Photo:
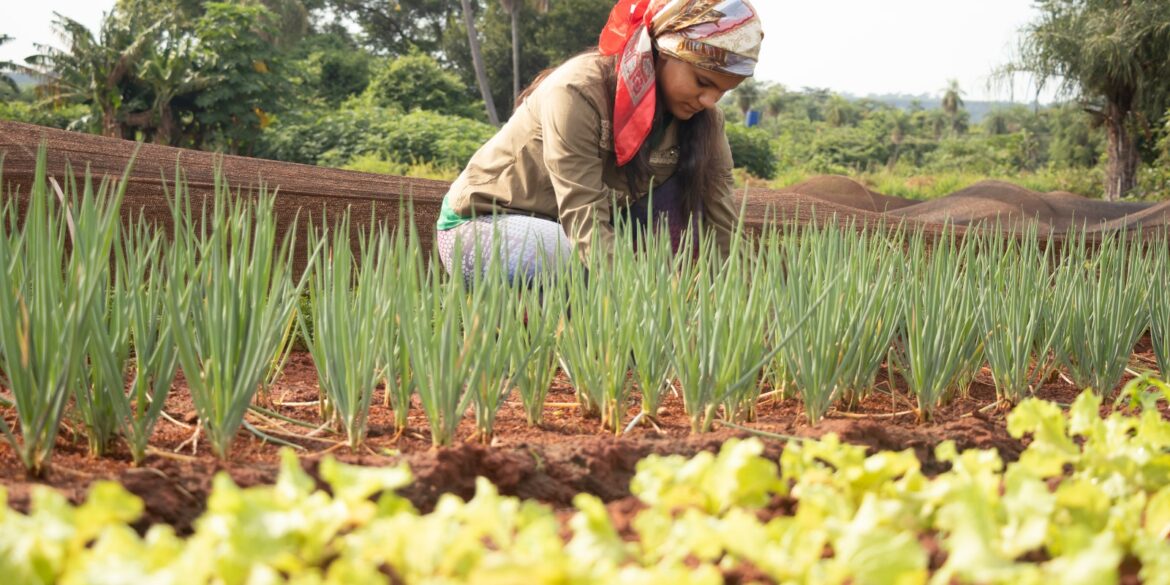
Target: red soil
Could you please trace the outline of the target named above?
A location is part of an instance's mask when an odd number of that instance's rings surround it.
[[[280,436],[307,448],[301,454],[303,464],[312,475],[326,453],[346,462],[372,467],[408,462],[417,479],[401,493],[423,511],[430,511],[441,494],[452,493],[465,498],[472,496],[476,476],[485,476],[505,494],[541,501],[567,513],[574,494],[588,492],[608,502],[620,530],[641,507],[628,491],[637,461],[652,453],[690,455],[704,450],[715,451],[726,439],[750,435],[728,428],[693,436],[679,397],[668,396],[657,427],[643,426],[618,439],[600,431],[598,421],[583,418],[573,405],[573,391],[559,374],[550,393],[542,427],[528,428],[517,396],[501,409],[492,445],[469,441],[474,430],[470,414],[461,425],[455,447],[432,449],[424,415],[418,407],[411,411],[409,432],[394,437],[392,413],[381,405],[381,391],[375,397],[366,446],[357,452],[335,447],[338,436],[327,433],[318,439],[303,436],[308,430],[286,424],[282,430],[302,437]],[[47,475],[39,481],[30,481],[8,443],[0,443],[0,484],[7,488],[11,507],[27,511],[32,485],[49,485],[79,503],[95,480],[114,479],[144,500],[146,511],[139,528],[161,521],[186,534],[204,509],[214,473],[225,470],[241,486],[273,483],[278,469],[277,447],[241,430],[226,462],[217,461],[202,440],[193,456],[190,443],[196,417],[183,379],[176,383],[165,412],[191,429],[162,419],[152,440],[153,449],[141,468],[133,467],[124,445],[115,445],[111,456],[94,460],[87,455],[84,438],[64,429]],[[832,412],[817,426],[808,425],[798,400],[763,399],[753,429],[811,438],[837,432],[843,440],[877,450],[913,449],[928,474],[946,471],[947,465],[936,460],[932,450],[941,440],[954,440],[960,449],[996,449],[1006,461],[1016,460],[1025,445],[1007,434],[1004,413],[989,407],[996,399],[988,371],[982,371],[966,396],[939,410],[930,424],[918,424],[898,379],[892,396],[885,371],[879,376],[879,388],[886,390],[867,397],[854,413]],[[318,421],[316,406],[288,405],[317,399],[316,373],[307,353],[296,353],[268,398],[277,412],[304,421]],[[1037,396],[1068,405],[1078,395],[1076,388],[1057,379],[1040,389]],[[1152,363],[1148,342],[1140,345],[1134,360],[1143,366]],[[777,458],[785,445],[783,441],[765,440],[767,457]],[[791,512],[792,502],[777,501],[769,513]],[[628,421],[639,408],[632,401]]]

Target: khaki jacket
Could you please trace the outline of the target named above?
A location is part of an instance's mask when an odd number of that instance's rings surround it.
[[[601,244],[612,250],[613,240],[611,197],[624,207],[647,194],[648,185],[638,186],[638,193],[630,193],[624,173],[617,167],[612,134],[613,97],[607,88],[598,55],[583,55],[571,59],[549,75],[515,112],[499,132],[476,152],[447,194],[447,201],[454,212],[463,217],[489,215],[495,212],[523,213],[560,222],[570,242],[583,258],[596,232]],[[731,150],[722,132],[723,116],[716,110],[721,140],[710,163],[720,178],[717,189],[704,195],[704,224],[715,229],[718,246],[726,253],[738,219],[732,196],[733,183]],[[678,165],[677,123],[671,123],[649,157],[655,185],[669,179]]]

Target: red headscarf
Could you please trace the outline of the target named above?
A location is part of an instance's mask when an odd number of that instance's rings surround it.
[[[653,53],[654,41],[659,40],[659,50],[697,66],[733,75],[752,76],[763,34],[755,10],[747,0],[618,0],[598,41],[602,55],[621,55],[617,68],[618,79],[614,117],[614,141],[619,167],[632,160],[650,132],[656,108],[656,73]]]

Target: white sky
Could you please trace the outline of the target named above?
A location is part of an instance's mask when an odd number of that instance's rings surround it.
[[[823,87],[860,96],[888,93],[939,95],[949,79],[958,79],[969,100],[1031,100],[1031,90],[1021,81],[1015,89],[987,87],[989,72],[1010,59],[1019,29],[1036,15],[1030,0],[776,0],[754,0],[764,22],[765,38],[757,78],[781,83],[790,88]],[[32,43],[57,44],[50,25],[54,10],[96,29],[103,11],[112,8],[114,0],[8,0],[0,25],[0,32],[16,38],[0,48],[0,61],[20,62],[35,51]]]

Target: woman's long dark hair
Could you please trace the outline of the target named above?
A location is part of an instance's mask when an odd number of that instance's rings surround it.
[[[706,163],[711,160],[721,138],[713,114],[708,110],[701,110],[688,120],[680,120],[678,133],[679,159],[674,179],[682,190],[684,217],[692,218],[703,213],[703,195],[711,192],[717,188],[717,181],[722,179]],[[652,172],[649,161],[653,146],[647,139],[633,159],[621,168],[625,175],[631,194],[637,194],[648,185]],[[612,115],[614,105],[612,101],[616,91],[617,80],[616,75],[617,56],[602,56],[601,60],[610,99],[609,107]],[[516,109],[533,92],[556,67],[541,72],[525,90],[518,95],[515,105]],[[662,100],[662,92],[658,92],[659,100],[656,109],[654,123],[658,124],[669,114]],[[599,51],[595,47],[579,55],[596,55]]]

